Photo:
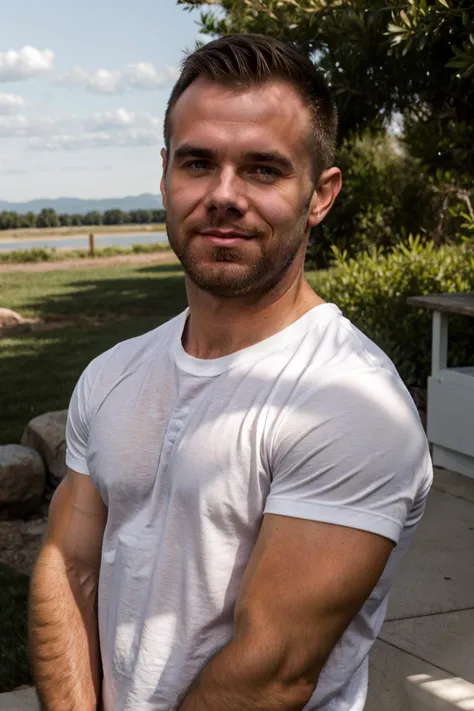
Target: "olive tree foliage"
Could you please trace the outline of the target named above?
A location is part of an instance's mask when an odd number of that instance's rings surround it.
[[[313,58],[325,75],[337,100],[340,116],[340,140],[355,130],[388,124],[395,113],[400,113],[408,119],[419,122],[435,136],[441,137],[448,128],[448,137],[445,142],[453,140],[450,122],[465,124],[463,136],[454,137],[455,146],[447,145],[427,156],[438,167],[446,167],[446,161],[461,158],[470,173],[474,174],[474,154],[466,149],[459,155],[459,144],[472,146],[471,126],[474,122],[474,3],[470,0],[221,0],[212,2],[201,0],[178,0],[188,11],[202,6],[200,18],[201,34],[213,37],[238,32],[254,32],[266,34],[294,44],[306,55]]]
[[[341,146],[368,134],[376,136],[393,126],[395,118],[403,125],[403,145],[419,166],[430,185],[436,219],[430,233],[438,242],[458,229],[461,220],[474,225],[473,198],[474,154],[474,0],[212,0],[176,0],[188,11],[200,8],[200,31],[207,39],[237,32],[262,33],[294,44],[317,64],[330,86],[338,106],[340,122],[339,140]]]

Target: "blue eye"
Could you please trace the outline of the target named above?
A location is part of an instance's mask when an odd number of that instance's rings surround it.
[[[280,171],[270,166],[264,166],[257,166],[255,170],[260,171],[260,176],[266,180],[269,179],[273,179],[281,175]]]
[[[207,160],[201,159],[196,159],[187,163],[184,167],[189,168],[195,172],[200,172],[204,171],[208,169],[210,164]]]

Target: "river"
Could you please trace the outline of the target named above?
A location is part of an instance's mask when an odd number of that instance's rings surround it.
[[[62,238],[57,237],[49,238],[38,238],[27,240],[18,239],[10,242],[0,242],[0,251],[25,250],[35,248],[43,248],[50,247],[76,249],[88,249],[89,245],[89,238],[87,234],[70,238],[66,237]],[[158,232],[152,232],[128,234],[104,234],[95,236],[95,244],[96,248],[114,246],[129,247],[136,244],[149,244],[158,242],[164,243],[168,240],[166,232],[160,231]]]

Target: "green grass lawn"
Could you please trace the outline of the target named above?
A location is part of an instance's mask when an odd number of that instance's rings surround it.
[[[31,684],[31,676],[29,668],[27,645],[27,616],[28,576],[13,571],[0,563],[0,638],[1,642],[0,655],[0,693],[5,692],[23,684]]]
[[[179,264],[138,266],[113,266],[59,271],[0,273],[0,305],[18,311],[22,316],[44,319],[58,325],[62,322],[69,325],[42,332],[17,334],[0,340],[0,444],[19,443],[24,428],[31,418],[48,411],[66,408],[75,384],[81,372],[94,357],[122,340],[144,333],[179,313],[186,305],[183,275]]]

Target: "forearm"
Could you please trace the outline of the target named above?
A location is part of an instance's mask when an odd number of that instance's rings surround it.
[[[42,711],[96,711],[100,693],[100,660],[95,599],[97,587],[96,581],[88,575],[81,579],[75,574],[68,571],[59,553],[51,549],[42,551],[34,570],[30,587],[29,638],[30,655],[34,679],[41,704]]]
[[[272,655],[268,648],[253,646],[232,640],[212,658],[193,682],[173,711],[301,711],[310,699],[313,689],[309,689],[307,683],[302,685],[284,680],[281,674],[281,665],[277,654]]]

